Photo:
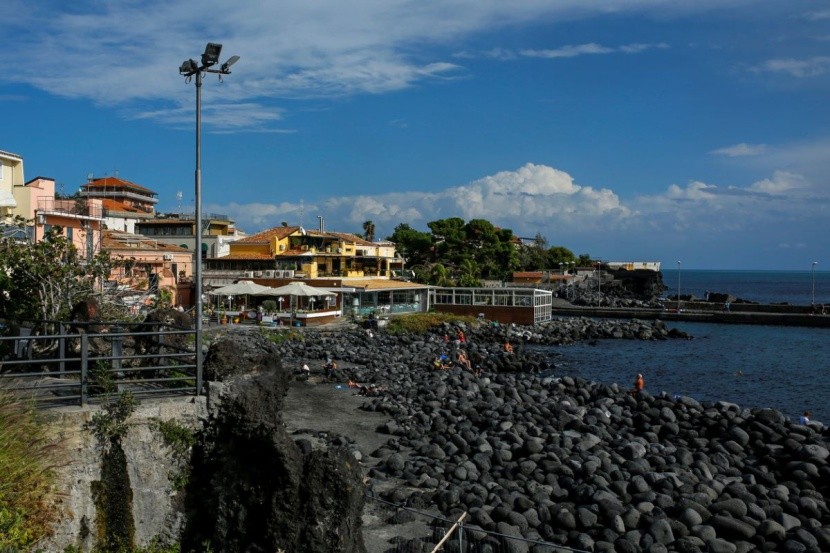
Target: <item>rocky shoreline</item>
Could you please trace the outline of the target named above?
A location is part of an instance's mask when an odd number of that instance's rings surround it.
[[[413,506],[437,505],[449,518],[469,511],[470,523],[466,526],[469,551],[495,551],[499,541],[478,529],[590,551],[806,551],[830,551],[830,513],[826,500],[830,491],[829,442],[826,428],[794,424],[776,410],[743,408],[726,402],[700,403],[691,398],[641,393],[635,398],[619,386],[556,377],[542,358],[519,347],[512,356],[500,353],[505,338],[516,344],[561,344],[601,338],[664,339],[674,334],[660,322],[565,319],[533,327],[465,327],[467,342],[461,345],[484,371],[478,376],[463,369],[431,370],[432,358],[455,347],[443,337],[455,335],[450,327],[424,335],[376,333],[372,338],[362,331],[308,332],[303,341],[285,341],[277,347],[285,365],[332,357],[342,364],[337,379],[376,385],[377,396],[366,398],[364,409],[391,417],[377,429],[390,437],[387,444],[369,454],[382,460],[369,474],[377,483],[391,478],[401,482],[387,498]],[[551,546],[511,540],[510,551],[552,551]]]

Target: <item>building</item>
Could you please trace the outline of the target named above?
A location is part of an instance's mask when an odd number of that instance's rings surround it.
[[[307,230],[300,226],[283,225],[229,243],[229,255],[218,258],[205,259],[206,276],[210,270],[218,272],[241,272],[249,278],[305,278],[312,279],[338,277],[343,278],[391,278],[394,270],[403,270],[403,259],[398,256],[393,243],[368,241],[354,234],[325,231],[321,228],[317,230]]]
[[[110,230],[104,230],[103,235],[103,250],[110,254],[111,259],[119,262],[110,275],[108,280],[115,283],[119,290],[121,296],[131,297],[134,303],[147,301],[158,294],[159,290],[167,290],[171,293],[173,303],[177,305],[191,305],[193,285],[193,252],[177,246],[164,243],[136,234]]]
[[[105,224],[108,229],[132,233],[136,232],[135,223],[155,216],[155,205],[158,201],[154,191],[116,176],[99,178],[89,178],[88,182],[80,186],[80,194],[84,197],[101,201],[104,211]]]
[[[174,245],[194,251],[196,239],[195,216],[191,213],[173,213],[171,214],[158,214],[153,218],[149,218],[136,223],[135,228],[136,233],[161,242]],[[202,227],[202,258],[210,258],[226,256],[230,253],[229,244],[245,236],[226,215],[216,214],[203,214]]]
[[[14,215],[14,211],[17,206],[17,202],[14,195],[14,187],[23,185],[24,181],[23,174],[23,160],[21,156],[0,150],[0,219],[4,223],[10,223]]]
[[[24,182],[23,160],[20,156],[6,152],[0,152],[0,223],[4,224],[7,232],[20,238],[37,242],[54,227],[60,227],[64,236],[75,246],[82,258],[90,258],[100,251],[101,233],[103,222],[101,201],[82,197],[66,198],[56,198],[54,178],[38,177]],[[24,228],[17,227],[17,216],[24,220]]]

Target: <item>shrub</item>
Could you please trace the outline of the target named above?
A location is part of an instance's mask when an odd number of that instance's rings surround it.
[[[22,403],[7,391],[0,390],[0,551],[27,551],[33,544],[49,534],[52,522],[57,518],[57,512],[52,501],[54,470],[62,461],[60,445],[51,438],[46,425],[39,418],[32,405]]]
[[[388,332],[393,334],[406,332],[421,333],[426,333],[431,329],[446,323],[452,324],[462,322],[468,325],[477,323],[477,319],[469,316],[462,316],[446,313],[432,313],[421,313],[402,315],[391,318],[386,328]]]

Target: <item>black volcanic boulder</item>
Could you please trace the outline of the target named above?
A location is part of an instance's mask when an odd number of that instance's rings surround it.
[[[345,447],[314,451],[304,450],[289,437],[284,428],[280,411],[290,378],[279,358],[273,356],[267,341],[252,333],[241,348],[239,336],[227,336],[212,344],[209,356],[212,375],[223,375],[219,404],[193,452],[191,479],[186,490],[186,525],[182,540],[182,551],[201,551],[207,543],[212,550],[225,552],[286,551],[363,553],[365,549],[360,528],[364,493],[361,468]]]

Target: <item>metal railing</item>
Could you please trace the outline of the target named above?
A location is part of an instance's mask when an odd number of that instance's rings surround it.
[[[0,336],[0,387],[15,392],[40,404],[77,404],[83,406],[103,393],[104,381],[112,383],[118,391],[128,391],[137,396],[198,394],[202,384],[195,357],[195,331],[191,329],[177,329],[161,324],[142,323],[129,330],[125,324],[115,325],[89,324],[85,332],[74,323],[70,330],[62,323],[58,334],[38,334],[26,329],[14,336]]]
[[[371,528],[364,527],[364,537],[369,553],[477,553],[481,552],[498,553],[506,553],[519,550],[528,551],[534,547],[554,553],[589,553],[563,544],[486,530],[472,523],[464,512],[460,517],[448,518],[438,513],[434,507],[426,509],[416,509],[387,501],[370,492],[365,495],[364,521],[374,519],[385,525],[394,525],[397,529],[394,542],[380,542],[375,538]],[[380,533],[388,537],[391,532],[385,531]]]

